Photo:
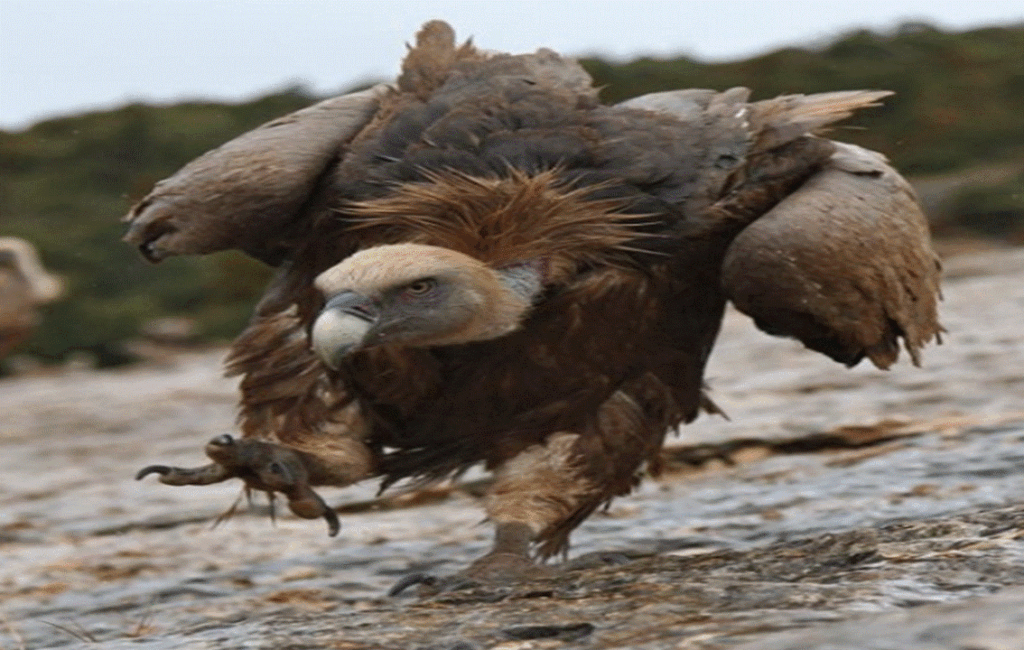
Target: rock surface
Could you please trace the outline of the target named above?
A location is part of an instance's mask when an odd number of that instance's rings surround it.
[[[845,369],[792,343],[760,335],[741,315],[729,314],[708,374],[714,396],[732,420],[705,418],[682,430],[667,458],[673,470],[584,524],[574,537],[573,555],[612,550],[633,561],[583,570],[521,587],[468,589],[427,597],[385,598],[386,590],[408,571],[455,572],[488,547],[489,527],[480,525],[475,483],[376,500],[372,484],[323,495],[342,512],[342,534],[328,539],[321,522],[301,521],[282,511],[272,527],[265,506],[244,507],[214,529],[213,524],[238,496],[238,484],[183,489],[131,480],[135,470],[149,463],[198,464],[207,439],[233,429],[235,384],[220,377],[220,354],[182,355],[163,366],[104,373],[79,372],[0,381],[0,648],[299,649],[311,648],[448,650],[586,648],[795,650],[864,648],[1005,650],[1024,649],[1024,251],[1002,251],[948,260],[943,313],[945,344],[925,351],[925,368]]]

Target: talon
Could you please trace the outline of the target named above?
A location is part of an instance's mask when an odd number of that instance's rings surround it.
[[[135,476],[135,480],[140,480],[149,475],[154,473],[162,475],[166,475],[172,472],[172,467],[161,465],[151,465],[146,467],[145,467],[138,471]]]
[[[419,584],[429,588],[437,588],[439,584],[438,578],[432,575],[424,573],[414,573],[402,577],[387,593],[387,597],[396,597],[412,586]]]
[[[222,434],[222,435],[215,437],[209,441],[208,445],[221,446],[229,446],[235,443],[234,439],[231,435],[227,434]]]
[[[410,587],[416,585],[420,585],[418,596],[422,598],[444,593],[476,588],[488,583],[460,573],[441,578],[425,573],[413,573],[402,578],[386,593],[390,597],[398,596]]]
[[[327,523],[329,535],[331,537],[337,536],[340,530],[340,522],[335,511],[328,507],[324,512],[323,517]]]
[[[335,511],[327,505],[320,496],[307,486],[298,491],[302,496],[293,497],[289,496],[289,509],[297,516],[308,519],[322,518],[326,521],[328,526],[329,536],[336,536],[340,530],[340,522]]]
[[[183,468],[158,465],[147,466],[139,471],[136,475],[136,480],[140,480],[150,474],[158,474],[161,483],[178,486],[183,485],[206,485],[221,482],[235,476],[219,464],[211,464],[196,468]]]

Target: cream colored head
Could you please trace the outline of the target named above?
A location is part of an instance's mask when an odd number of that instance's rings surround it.
[[[398,244],[374,247],[356,253],[321,274],[314,283],[328,301],[314,325],[312,335],[313,348],[329,365],[336,366],[348,351],[376,345],[392,344],[422,347],[459,344],[495,338],[517,330],[541,288],[539,265],[527,263],[503,269],[493,269],[473,257],[446,248],[417,244]]]

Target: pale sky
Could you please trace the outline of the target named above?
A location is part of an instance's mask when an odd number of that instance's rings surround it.
[[[1017,0],[870,0],[819,2],[792,0],[754,2],[733,0],[163,0],[0,0],[0,129],[20,130],[39,120],[86,110],[112,108],[131,101],[166,103],[188,99],[243,100],[299,82],[321,95],[341,90],[363,80],[393,78],[406,46],[421,23],[435,17],[450,21],[461,38],[472,36],[479,47],[520,53],[547,46],[569,55],[599,54],[621,60],[641,55],[666,56],[685,54],[712,61],[738,59],[786,45],[812,45],[856,28],[891,29],[906,20],[921,20],[949,30],[1024,22],[1024,2]]]

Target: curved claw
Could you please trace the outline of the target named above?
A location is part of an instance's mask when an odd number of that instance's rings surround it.
[[[214,463],[196,468],[182,468],[159,465],[152,465],[145,467],[137,472],[135,479],[140,480],[151,474],[158,474],[160,482],[170,485],[206,485],[224,481],[233,477],[223,466]]]
[[[421,585],[418,596],[427,597],[443,593],[472,589],[487,585],[488,583],[461,572],[445,577],[438,577],[427,573],[417,572],[403,577],[386,593],[391,598],[399,595],[409,588],[415,585]]]
[[[429,574],[417,572],[403,576],[387,593],[387,597],[396,597],[412,586],[417,585],[423,585],[431,589],[437,588],[440,584],[439,579],[435,576]]]
[[[322,518],[327,522],[329,536],[336,536],[340,530],[340,522],[335,511],[315,492],[307,485],[303,484],[296,487],[295,492],[287,493],[289,509],[297,516],[309,519]]]
[[[154,473],[162,475],[167,475],[172,471],[172,467],[161,465],[151,465],[146,467],[145,467],[138,471],[135,476],[135,480],[140,480],[149,475]]]
[[[208,445],[222,446],[226,446],[230,445],[234,443],[234,438],[229,434],[222,434],[215,437],[209,441]]]
[[[324,511],[323,517],[327,523],[328,527],[329,536],[334,537],[340,532],[340,522],[335,511],[329,507],[326,507]]]

